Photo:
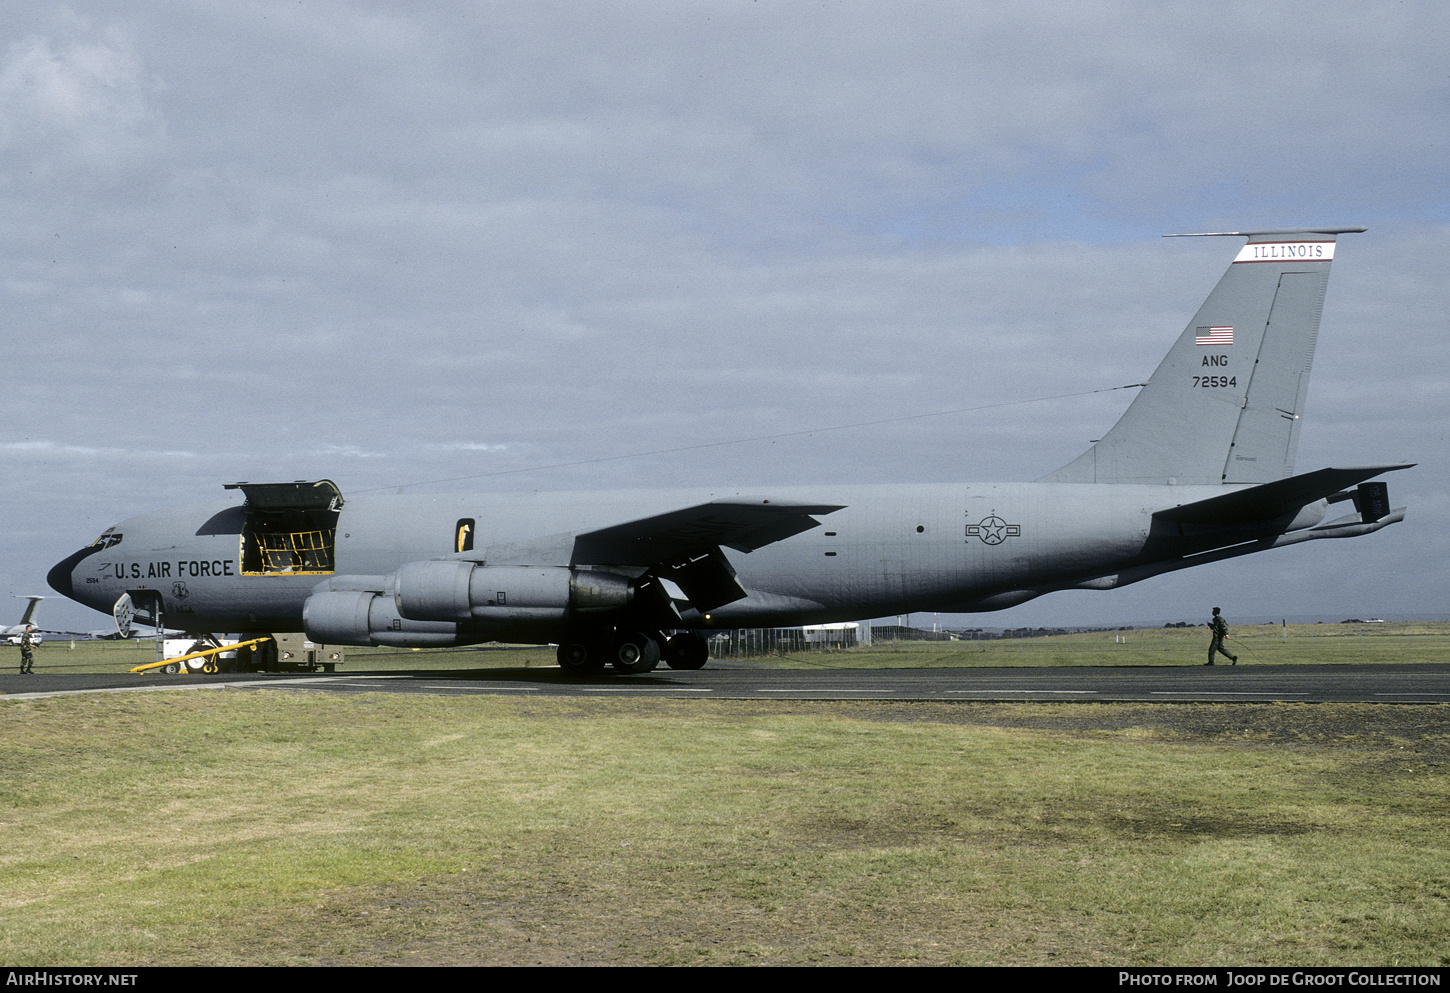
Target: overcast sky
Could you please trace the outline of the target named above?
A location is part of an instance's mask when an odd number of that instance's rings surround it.
[[[1068,462],[1111,425],[1133,391],[1087,393],[1146,379],[1239,248],[1239,239],[1161,239],[1168,232],[1365,223],[1368,233],[1342,237],[1330,282],[1297,469],[1411,460],[1421,467],[1387,477],[1406,522],[1360,540],[1314,542],[1102,593],[1058,593],[1013,610],[952,620],[988,626],[1199,620],[1217,603],[1232,617],[1446,615],[1450,525],[1447,459],[1450,272],[1450,6],[1437,2],[1220,4],[1014,3],[362,3],[33,3],[0,7],[0,287],[6,360],[0,434],[0,591],[44,594],[47,568],[123,517],[220,495],[227,481],[333,478],[343,488],[558,489],[703,485],[1030,480]],[[44,627],[100,628],[105,617],[52,595],[41,615]]]

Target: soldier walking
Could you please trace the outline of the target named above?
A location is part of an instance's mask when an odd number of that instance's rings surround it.
[[[1224,639],[1228,636],[1229,630],[1227,623],[1221,615],[1219,607],[1213,607],[1212,612],[1212,618],[1210,625],[1212,636],[1206,665],[1213,666],[1215,653],[1220,653],[1231,660],[1231,664],[1236,664],[1237,656],[1230,653],[1224,645]]]
[[[21,666],[20,670],[21,674],[33,673],[34,625],[28,625],[21,636],[20,644],[21,656]]]

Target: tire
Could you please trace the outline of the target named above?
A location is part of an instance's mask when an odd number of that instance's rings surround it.
[[[583,641],[565,641],[558,646],[556,657],[560,669],[567,673],[580,674],[598,672],[603,670],[605,662],[602,646]]]
[[[686,633],[672,636],[666,641],[663,652],[664,660],[672,670],[697,670],[704,667],[709,657],[708,644],[705,638],[695,633]]]
[[[616,643],[612,663],[616,670],[623,673],[636,674],[646,673],[656,668],[662,656],[659,641],[646,634],[637,632],[623,637]]]

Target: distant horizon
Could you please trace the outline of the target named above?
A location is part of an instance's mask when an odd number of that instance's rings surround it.
[[[1450,623],[1450,613],[1429,614],[1367,613],[1346,616],[1328,615],[1281,615],[1275,618],[1264,615],[1250,615],[1235,617],[1224,614],[1232,627],[1290,624],[1338,624],[1353,620],[1363,623],[1373,620],[1381,620],[1390,623]],[[1026,629],[1107,630],[1126,628],[1144,629],[1161,628],[1169,624],[1187,623],[1193,626],[1205,626],[1208,618],[1195,619],[1178,617],[1154,620],[1120,621],[1088,624],[1074,623],[1046,623],[1042,622],[1007,625],[964,623],[941,621],[939,629],[944,631],[981,630],[985,632]],[[908,615],[910,628],[917,630],[933,631],[930,620],[924,627],[917,619],[925,615],[918,612]],[[890,618],[870,620],[873,627],[892,626]],[[946,615],[956,619],[964,615]]]

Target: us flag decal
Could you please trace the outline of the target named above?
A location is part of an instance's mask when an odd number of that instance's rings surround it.
[[[1213,327],[1200,327],[1196,329],[1196,344],[1200,346],[1220,346],[1233,344],[1233,326],[1215,326]]]

